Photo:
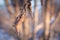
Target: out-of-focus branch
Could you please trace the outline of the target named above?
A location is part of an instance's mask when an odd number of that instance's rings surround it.
[[[58,14],[58,16],[54,22],[51,27],[53,29],[55,25],[59,19],[60,18],[60,14]]]
[[[5,2],[7,9],[10,14],[14,14],[15,12],[14,8],[9,2],[9,0],[5,0]]]

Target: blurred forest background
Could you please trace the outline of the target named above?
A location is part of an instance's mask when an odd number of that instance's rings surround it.
[[[60,40],[60,0],[0,0],[0,40]]]

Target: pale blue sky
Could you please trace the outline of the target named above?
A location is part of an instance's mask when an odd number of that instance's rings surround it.
[[[37,4],[38,9],[41,9],[40,0],[38,0],[37,2],[38,6]],[[32,2],[32,12],[34,8],[34,0],[32,0],[31,4]],[[0,0],[0,5],[4,5],[4,0]]]
[[[4,5],[4,0],[0,0],[0,5]]]

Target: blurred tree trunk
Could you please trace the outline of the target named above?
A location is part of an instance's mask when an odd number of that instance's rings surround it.
[[[38,2],[38,0],[34,0],[34,29],[35,29],[35,28],[38,25],[38,7],[37,7],[37,2]],[[36,36],[35,36],[36,35],[35,32],[34,32],[34,40],[37,40],[35,39]],[[34,30],[34,31],[36,31]]]
[[[28,21],[30,20],[27,20],[32,18],[32,14],[30,13],[32,13],[31,8],[31,0],[26,0],[22,1],[24,2],[22,6],[18,1],[18,0],[17,1],[15,0],[16,1],[15,5],[16,3],[16,7],[14,11],[16,12],[12,15],[16,15],[13,17],[15,17],[14,21],[15,19],[15,24],[16,32],[18,36],[18,40],[21,40],[19,39],[24,40],[28,40],[28,35],[30,31],[29,28],[30,28],[29,23]],[[7,2],[8,4],[8,0],[4,1],[6,2],[6,5],[8,5]],[[14,9],[11,9],[11,10],[7,7],[10,12],[12,12],[10,11]],[[32,22],[31,19],[30,21]],[[12,8],[12,7],[11,6],[11,8]],[[14,7],[13,6],[13,8],[14,8]]]
[[[49,10],[50,5],[49,7],[50,3],[48,6],[47,2],[48,4],[48,0],[41,0],[42,4],[42,8],[43,18],[44,22],[43,20],[44,24],[44,33],[43,40],[49,40],[49,38],[48,38],[50,31],[49,33],[50,29],[50,8]]]
[[[25,30],[24,29],[25,33],[25,39],[23,40],[28,40],[29,38],[30,32],[30,28],[33,26],[31,25],[33,20],[32,17],[33,19],[31,8],[31,0],[27,0],[26,3],[26,7],[25,5],[26,12],[25,10],[26,13],[24,22]]]
[[[50,10],[51,12],[50,8],[51,6],[49,2],[51,1],[46,2],[49,3],[45,5],[47,5],[46,11],[47,9],[45,17],[45,28],[46,26],[45,31],[45,40],[49,40],[50,36],[50,29],[51,31],[50,22],[50,12],[51,14]]]
[[[7,10],[9,13],[11,17],[11,20],[10,20],[12,22],[12,27],[14,27],[15,30],[14,31],[15,31],[15,33],[18,40],[20,40],[18,32],[19,31],[20,27],[18,26],[19,28],[17,29],[17,26],[15,25],[15,21],[17,16],[18,16],[18,13],[19,13],[19,6],[16,4],[17,6],[15,7],[12,6],[12,4],[9,3],[9,0],[5,0],[6,6],[7,7]],[[14,10],[16,8],[16,10]],[[18,4],[18,1],[17,1]],[[16,11],[17,10],[17,11]]]
[[[35,24],[35,28],[38,24],[38,9],[37,4],[37,0],[34,0],[34,14]]]

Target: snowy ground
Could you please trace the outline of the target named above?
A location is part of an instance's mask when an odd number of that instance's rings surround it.
[[[15,38],[14,37],[9,35],[5,30],[1,29],[0,30],[0,40],[15,40]]]

